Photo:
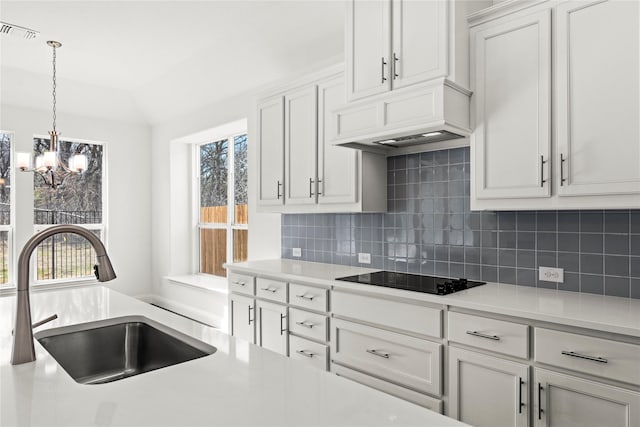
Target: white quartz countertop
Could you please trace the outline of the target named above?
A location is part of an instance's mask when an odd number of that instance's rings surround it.
[[[56,312],[60,318],[36,330],[130,315],[142,315],[217,347],[217,352],[209,356],[110,383],[98,385],[77,384],[36,341],[37,361],[12,367],[9,363],[12,343],[11,332],[14,314],[15,295],[0,296],[0,425],[4,427],[15,426],[330,426],[465,426],[457,421],[388,395],[236,339],[214,329],[144,303],[104,287],[96,286],[35,293],[31,295],[33,321],[38,320]]]
[[[446,296],[427,294],[340,281],[334,278],[377,271],[373,269],[284,259],[271,259],[251,261],[227,265],[231,271],[243,272],[267,276],[271,275],[286,278],[286,280],[314,283],[327,286],[336,290],[349,290],[403,298],[518,317],[573,326],[626,335],[640,337],[640,300],[624,298],[494,283],[490,283]]]

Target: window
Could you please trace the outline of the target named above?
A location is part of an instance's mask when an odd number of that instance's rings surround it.
[[[199,272],[225,277],[227,272],[223,267],[224,262],[239,262],[247,259],[248,251],[248,207],[247,184],[248,165],[247,160],[247,134],[243,133],[230,135],[212,142],[208,142],[196,145],[196,156],[198,208],[197,236],[199,257]]]
[[[105,176],[104,160],[106,147],[100,143],[67,139],[59,141],[60,156],[65,163],[72,154],[84,154],[87,158],[87,170],[81,174],[68,176],[61,187],[55,190],[47,186],[38,174],[34,174],[34,227],[36,232],[56,224],[72,224],[81,225],[91,230],[105,242],[105,222],[103,211],[105,196],[104,192]],[[47,239],[38,246],[34,262],[34,273],[37,281],[44,281],[93,278],[93,266],[95,262],[95,253],[91,245],[83,238],[74,234],[60,234]],[[34,141],[34,150],[36,156],[49,149],[49,139],[36,137]]]
[[[11,223],[12,201],[12,170],[11,166],[12,152],[12,134],[7,132],[0,131],[0,285],[8,284],[11,280],[12,252],[12,234],[13,232]]]

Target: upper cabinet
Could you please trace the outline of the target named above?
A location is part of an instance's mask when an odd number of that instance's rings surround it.
[[[471,85],[475,124],[471,142],[472,160],[471,209],[509,210],[514,209],[573,209],[640,208],[640,3],[635,1],[598,0],[594,1],[527,2],[506,2],[471,16]]]
[[[259,149],[258,207],[262,211],[298,213],[323,212],[380,212],[386,210],[386,158],[380,154],[358,152],[333,145],[337,127],[332,111],[346,101],[344,75],[341,68],[333,67],[289,85],[262,99],[257,105],[257,133]]]

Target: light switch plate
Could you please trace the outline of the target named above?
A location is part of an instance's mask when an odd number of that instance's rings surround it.
[[[545,267],[539,266],[539,280],[551,282],[562,283],[564,282],[564,270],[561,268],[557,268]]]
[[[371,264],[371,257],[370,253],[358,253],[358,262],[362,264]]]
[[[292,248],[292,256],[295,257],[301,257],[302,255],[302,253],[301,248]]]

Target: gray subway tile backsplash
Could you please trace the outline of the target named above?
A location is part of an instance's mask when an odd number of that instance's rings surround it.
[[[302,248],[302,260],[386,269],[397,271],[458,277],[546,288],[624,297],[640,298],[640,210],[474,212],[469,209],[470,168],[469,148],[388,157],[388,211],[384,213],[350,214],[282,214],[282,258],[292,258],[292,248]],[[538,270],[540,266],[564,268],[566,280],[561,284],[538,280]],[[371,265],[358,264],[359,252],[371,253]]]

